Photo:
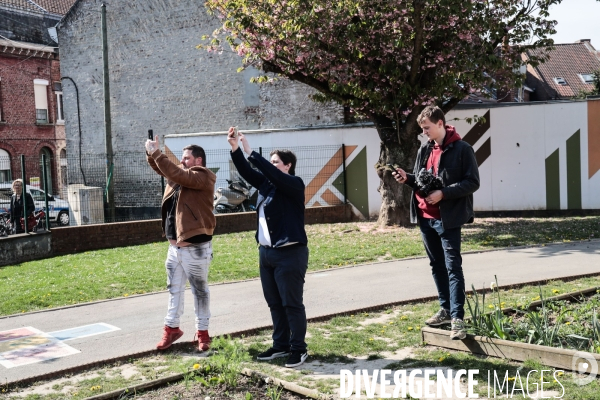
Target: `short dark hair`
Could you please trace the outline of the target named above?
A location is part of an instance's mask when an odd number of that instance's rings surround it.
[[[271,151],[270,156],[274,155],[274,154],[278,155],[284,165],[292,164],[288,172],[291,175],[295,175],[295,168],[297,161],[297,159],[294,153],[289,150],[275,150]]]
[[[192,145],[188,145],[183,148],[183,151],[188,150],[190,150],[193,157],[196,158],[201,157],[202,159],[202,166],[206,168],[206,155],[204,150],[201,146],[190,144]]]
[[[432,123],[437,124],[441,119],[445,127],[446,123],[444,112],[438,107],[436,106],[427,106],[419,115],[416,120],[420,126],[427,117]]]

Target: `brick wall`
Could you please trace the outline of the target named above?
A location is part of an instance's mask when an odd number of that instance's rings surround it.
[[[67,254],[99,249],[121,247],[131,245],[137,245],[166,240],[162,235],[160,220],[139,221],[74,227],[56,228],[52,230],[52,255]],[[350,205],[306,208],[305,219],[306,224],[327,223],[348,222],[356,219]],[[255,230],[256,228],[256,213],[221,214],[216,216],[217,220],[217,227],[214,235]]]
[[[3,45],[0,49],[0,62],[3,66],[0,70],[0,109],[2,117],[0,124],[0,148],[4,150],[9,154],[11,161],[11,168],[13,180],[21,176],[20,155],[26,155],[27,180],[30,176],[40,177],[39,159],[43,148],[48,149],[52,158],[51,167],[52,187],[56,189],[60,186],[58,154],[65,148],[64,125],[56,125],[56,95],[53,89],[53,82],[60,81],[60,65],[56,54],[47,51],[42,54],[25,50],[19,55],[19,48],[13,53],[12,48],[5,48]],[[42,79],[50,82],[47,87],[48,113],[49,124],[37,124],[34,85],[34,79]]]
[[[259,123],[261,128],[281,128],[299,126],[314,126],[344,123],[344,109],[339,104],[331,102],[324,104],[315,102],[308,97],[307,85],[285,79],[281,79],[273,83],[260,86],[260,106],[258,112]]]
[[[175,2],[167,0],[134,0],[126,2],[112,2],[107,7],[107,14],[113,146],[114,153],[142,151],[148,128],[160,135],[224,130],[233,124],[243,129],[252,129],[289,126],[343,123],[342,107],[335,105],[320,106],[307,99],[313,89],[298,83],[280,84],[264,87],[249,83],[250,77],[256,75],[256,71],[235,72],[241,65],[241,58],[229,52],[214,54],[195,48],[203,34],[210,34],[220,23],[207,14],[201,2],[186,0]],[[100,29],[100,0],[81,0],[58,27],[63,75],[73,78],[79,87],[82,130],[82,153],[104,153],[104,136],[102,56]],[[65,83],[64,99],[67,116],[67,144],[69,154],[78,151],[78,146],[75,91]]]
[[[47,258],[51,251],[51,235],[48,233],[39,233],[41,234],[13,235],[6,237],[0,238],[0,266],[9,265],[14,265],[19,263],[37,259]]]

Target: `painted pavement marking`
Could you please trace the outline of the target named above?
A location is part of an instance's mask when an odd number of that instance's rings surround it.
[[[120,328],[104,323],[95,323],[97,324],[92,324],[60,331],[50,332],[48,334],[54,337],[58,340],[63,341],[87,337],[110,332],[120,330]]]
[[[79,353],[80,351],[62,342],[68,340],[77,339],[110,332],[120,330],[120,328],[104,323],[98,323],[54,332],[46,333],[32,327],[24,327],[0,332],[0,364],[6,368],[10,368],[32,364]]]

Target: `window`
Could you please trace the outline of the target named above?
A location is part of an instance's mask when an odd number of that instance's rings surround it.
[[[10,157],[8,152],[0,148],[0,183],[8,183],[12,181],[11,172],[10,161]]]
[[[55,93],[56,97],[56,123],[59,124],[64,124],[63,98],[62,87],[62,86],[61,82],[54,82],[53,85],[53,89]]]
[[[60,198],[66,198],[68,197],[66,192],[67,188],[67,178],[68,174],[67,169],[67,159],[66,150],[62,149],[60,152],[60,180],[59,189],[61,191],[56,193],[60,193]]]
[[[36,123],[48,123],[48,108],[47,87],[49,83],[47,80],[35,79],[34,82],[35,102],[36,112]]]
[[[4,121],[3,117],[2,98],[2,82],[0,77],[0,121]]]
[[[56,103],[57,105],[57,117],[56,122],[59,123],[64,124],[63,100],[63,93],[61,92],[55,92],[57,99]]]
[[[588,74],[578,74],[582,81],[587,84],[593,84],[594,82],[594,74],[590,73]]]
[[[44,193],[37,189],[31,188],[30,189],[30,194],[31,194],[34,201],[43,201],[45,200]]]
[[[44,174],[44,170],[43,172],[44,166],[46,171],[46,175],[47,193],[53,193],[52,182],[53,182],[52,169],[52,152],[48,147],[43,147],[40,152],[40,171],[39,175],[40,179],[40,188],[44,188],[44,182],[42,181]],[[46,164],[44,165],[42,162],[42,155],[46,155]]]
[[[555,77],[554,80],[558,85],[562,85],[563,86],[567,85],[567,83],[565,79],[561,77]]]

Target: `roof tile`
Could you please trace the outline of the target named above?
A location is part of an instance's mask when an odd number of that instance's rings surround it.
[[[0,6],[3,6],[33,12],[43,13],[43,10],[53,14],[63,15],[67,13],[76,0],[34,0],[30,1],[26,0],[0,0]],[[40,5],[37,8],[35,4]]]
[[[600,69],[600,59],[596,58],[596,50],[589,44],[579,42],[570,44],[555,44],[555,49],[551,51],[549,60],[544,63],[539,64],[535,69],[546,87],[548,93],[556,93],[558,97],[570,97],[577,96],[580,91],[588,91],[592,89],[591,85],[584,83],[578,74],[588,74]],[[555,82],[555,77],[560,77],[566,79],[567,85],[560,85]],[[528,55],[539,55],[541,50],[528,50]]]

